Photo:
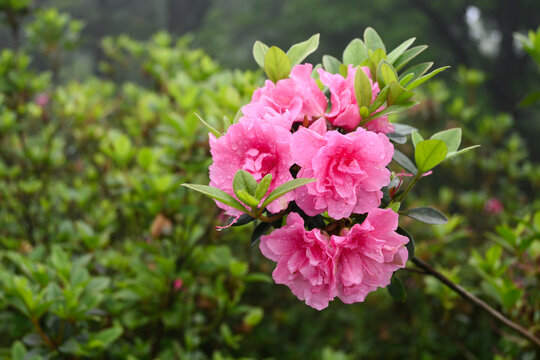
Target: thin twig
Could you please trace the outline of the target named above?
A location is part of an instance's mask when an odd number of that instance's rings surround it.
[[[426,262],[414,256],[411,260],[416,266],[433,276],[464,298],[483,309],[491,316],[517,332],[532,342],[538,347],[540,348],[540,339],[538,338],[532,333],[518,324],[512,321],[483,301],[460,286],[456,284],[439,272]]]
[[[44,342],[52,349],[57,349],[57,346],[42,330],[38,320],[33,318],[29,318],[34,327],[37,332]]]
[[[424,275],[428,275],[429,273],[423,270],[421,270],[413,268],[405,267],[404,270],[411,272],[420,274]]]

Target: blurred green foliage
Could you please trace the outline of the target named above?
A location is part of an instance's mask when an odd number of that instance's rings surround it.
[[[408,291],[406,303],[394,303],[384,290],[370,295],[365,303],[353,305],[336,303],[319,313],[296,300],[285,287],[274,285],[269,276],[272,267],[249,244],[249,231],[238,229],[214,230],[226,221],[212,202],[179,186],[183,182],[206,183],[209,160],[207,135],[194,113],[198,113],[219,130],[224,115],[232,119],[262,81],[262,72],[225,70],[203,51],[191,48],[189,37],[177,39],[161,31],[145,42],[124,35],[103,38],[99,77],[59,82],[58,74],[66,67],[71,49],[79,43],[82,23],[52,9],[42,9],[26,20],[27,43],[0,50],[0,344],[1,359],[109,358],[114,359],[295,359],[302,358],[332,360],[364,358],[466,359],[534,359],[539,353],[530,344],[495,323],[432,278],[402,270],[400,274]],[[407,200],[419,206],[435,202],[452,215],[448,224],[429,228],[411,225],[419,256],[433,262],[447,276],[470,289],[518,323],[539,334],[540,294],[538,263],[540,256],[540,205],[534,191],[540,187],[540,166],[528,157],[527,145],[514,129],[513,116],[493,110],[482,95],[484,72],[460,67],[453,84],[437,81],[424,90],[423,104],[407,114],[424,136],[446,127],[463,126],[464,146],[480,143],[483,148],[448,162],[425,180],[416,197]],[[31,1],[0,1],[0,12],[8,27],[19,27],[31,10]],[[31,60],[46,56],[48,68],[42,72]]]

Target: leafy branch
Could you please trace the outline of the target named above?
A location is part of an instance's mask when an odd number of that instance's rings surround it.
[[[470,302],[486,311],[491,316],[505,325],[517,332],[540,348],[540,339],[528,330],[525,328],[509,319],[501,313],[493,308],[487,303],[453,282],[448,278],[436,270],[429,264],[423,260],[413,256],[410,260],[419,268],[429,275],[433,276],[448,287]]]

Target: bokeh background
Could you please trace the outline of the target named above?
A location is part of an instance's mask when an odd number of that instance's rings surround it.
[[[449,215],[449,224],[430,227],[402,219],[416,240],[416,254],[535,334],[540,334],[540,163],[540,61],[540,37],[529,52],[516,37],[540,26],[540,2],[532,0],[467,1],[387,0],[374,1],[272,0],[114,0],[75,1],[61,0],[0,0],[0,335],[0,357],[8,359],[61,359],[66,358],[159,359],[536,359],[540,350],[463,300],[430,277],[402,270],[398,274],[407,288],[406,302],[395,302],[382,288],[360,304],[346,305],[336,302],[320,313],[297,300],[286,287],[273,284],[270,275],[273,267],[250,242],[251,226],[216,231],[226,220],[212,202],[179,186],[182,182],[207,183],[209,159],[207,135],[194,112],[220,128],[223,115],[232,119],[265,79],[250,55],[255,39],[284,48],[320,32],[320,47],[307,61],[318,63],[324,53],[340,58],[345,46],[368,26],[376,28],[390,50],[411,36],[429,47],[418,61],[434,61],[437,66],[452,66],[420,90],[421,105],[391,120],[411,124],[425,136],[447,128],[463,127],[463,146],[482,144],[481,148],[444,165],[418,187],[406,206],[434,205]],[[411,154],[411,146],[397,145],[402,152]]]

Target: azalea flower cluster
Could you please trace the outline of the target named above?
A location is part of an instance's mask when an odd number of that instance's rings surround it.
[[[276,282],[287,285],[297,297],[318,310],[325,308],[336,296],[346,303],[361,302],[369,292],[388,285],[394,271],[406,265],[408,237],[396,233],[399,215],[390,209],[381,209],[382,188],[390,184],[391,174],[387,167],[395,151],[386,134],[394,130],[385,115],[363,124],[355,93],[354,82],[357,71],[362,71],[372,80],[369,68],[348,66],[346,76],[317,69],[318,81],[312,76],[313,70],[311,63],[293,66],[288,78],[273,82],[269,80],[253,94],[252,101],[242,108],[243,116],[219,138],[210,133],[210,146],[213,162],[210,168],[210,186],[221,190],[234,197],[233,180],[238,169],[246,170],[258,182],[270,173],[272,180],[267,193],[296,178],[311,178],[316,180],[278,198],[265,207],[269,214],[284,214],[287,222],[269,234],[261,237],[260,248],[263,255],[278,263],[272,275]],[[325,219],[324,226],[307,229],[306,220],[318,216]],[[215,202],[229,215],[239,217],[243,212],[220,202]],[[378,83],[371,80],[373,101],[380,91]],[[329,100],[320,88],[329,90]]]

